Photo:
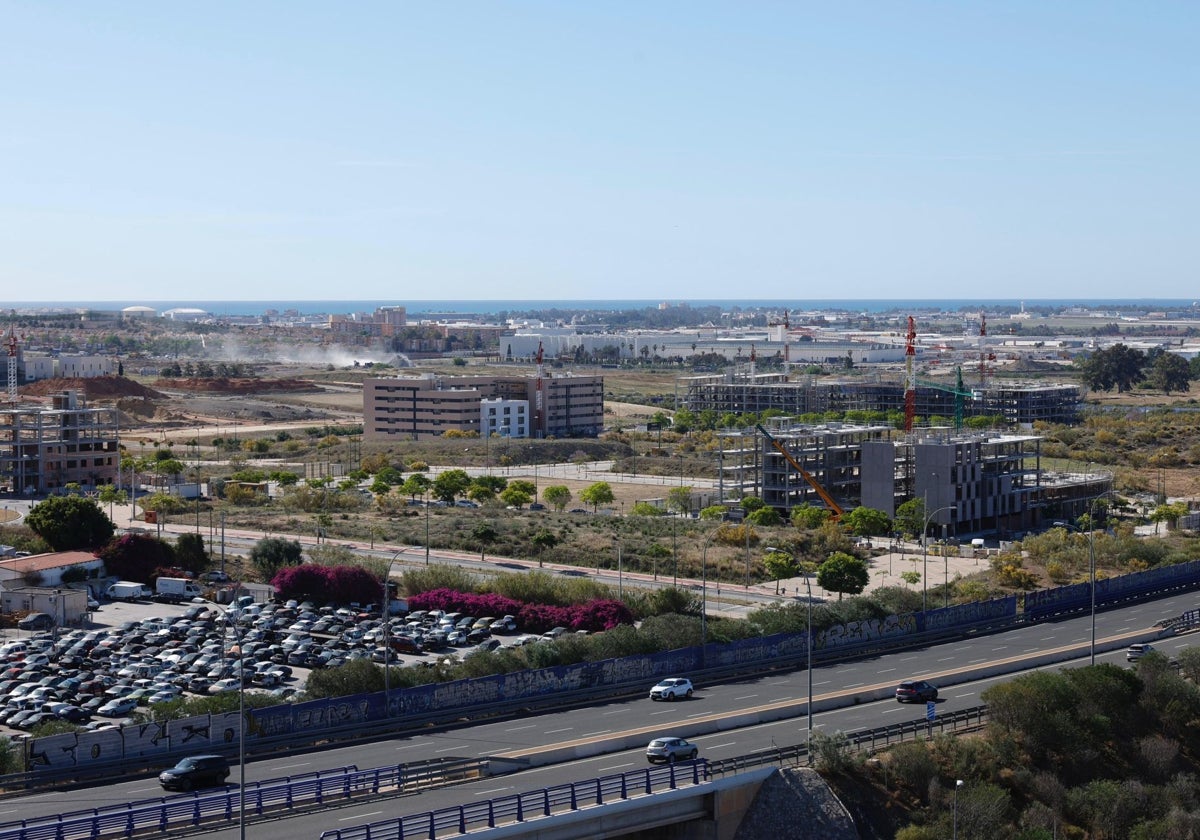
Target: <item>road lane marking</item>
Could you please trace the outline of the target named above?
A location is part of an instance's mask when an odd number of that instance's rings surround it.
[[[757,694],[753,695],[746,695],[733,698],[737,701],[752,699],[758,696]]]
[[[381,811],[358,814],[341,818],[337,821],[348,821],[359,820],[363,818],[379,815],[385,812],[381,810]]]
[[[511,786],[504,787],[486,790],[478,791],[472,793],[473,796],[484,796],[512,789]]]
[[[544,734],[555,734],[563,732],[573,731],[574,727],[570,727],[566,728],[559,729],[546,731]]]
[[[597,768],[599,772],[606,772],[626,767],[634,766],[634,762],[630,762],[606,767]]]
[[[737,742],[728,742],[728,743],[712,745],[705,745],[705,749],[712,750],[736,746]]]
[[[511,728],[503,730],[506,732],[514,732],[534,728],[538,725],[535,724]]]
[[[583,733],[582,737],[589,737],[597,735],[606,734],[613,730],[601,730],[599,731],[591,732],[587,733]]]

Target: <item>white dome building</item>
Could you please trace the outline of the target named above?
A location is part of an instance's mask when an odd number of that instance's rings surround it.
[[[144,318],[157,317],[157,312],[153,308],[144,306],[128,306],[121,310],[121,316],[123,319]]]

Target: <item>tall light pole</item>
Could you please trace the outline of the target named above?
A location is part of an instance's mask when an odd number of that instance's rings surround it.
[[[922,532],[923,558],[923,570],[922,581],[923,585],[922,606],[922,612],[927,611],[928,567],[928,536],[927,532],[931,521],[937,514],[943,511],[953,510],[955,506],[951,505],[938,508],[926,514],[923,525]]]
[[[239,774],[239,802],[238,819],[240,840],[246,839],[245,803],[246,778],[245,771],[245,730],[246,726],[245,705],[245,655],[242,647],[239,621],[241,613],[240,607],[231,607],[235,612],[227,612],[225,608],[212,601],[204,601],[211,607],[217,610],[227,628],[232,629],[235,640],[238,644],[239,718],[238,750]],[[221,649],[224,656],[224,642]]]
[[[953,802],[952,831],[953,840],[957,840],[957,805],[958,791],[964,784],[963,780],[956,780]]]
[[[1096,562],[1094,540],[1095,528],[1094,515],[1095,503],[1108,494],[1105,493],[1090,500],[1088,507],[1089,526],[1087,534],[1088,538],[1089,560],[1090,641],[1089,650],[1089,664],[1095,666],[1096,628]],[[1082,533],[1082,529],[1064,520],[1063,527],[1074,530],[1078,533]]]
[[[425,509],[424,513],[425,525],[424,551],[425,557],[425,564],[427,567],[430,563],[429,527],[430,506],[429,503],[429,490],[427,489],[424,495]]]
[[[713,539],[720,527],[713,529],[705,540],[702,551],[702,592],[701,615],[701,627],[702,643],[701,647],[702,667],[704,666],[705,660],[705,649],[707,642],[706,603],[706,594],[707,564],[706,560],[707,550]]]
[[[398,557],[410,549],[406,547],[396,551],[389,560],[382,584],[383,591],[381,616],[382,620],[384,655],[385,697],[385,710],[388,718],[391,718],[390,707],[390,662],[391,634],[388,587],[392,567]]]
[[[813,637],[812,626],[812,606],[811,579],[806,573],[804,577],[806,588],[806,665],[808,688],[807,715],[807,749],[808,763],[812,765],[813,708],[813,675],[812,642]],[[798,563],[795,553],[775,547],[767,546],[765,551],[784,553],[788,554]]]

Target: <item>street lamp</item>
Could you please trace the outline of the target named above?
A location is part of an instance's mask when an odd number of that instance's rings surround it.
[[[927,610],[928,568],[928,536],[927,532],[931,521],[940,512],[956,509],[954,505],[939,507],[925,516],[922,531],[923,559],[923,569],[922,582],[923,586],[922,607],[923,612]]]
[[[1095,503],[1108,494],[1106,493],[1092,499],[1088,506],[1089,527],[1088,532],[1090,599],[1090,630],[1089,665],[1095,666],[1096,626],[1096,564],[1094,540],[1095,527],[1094,516]],[[1061,524],[1064,528],[1072,529],[1081,534],[1083,529],[1064,520]]]
[[[702,666],[704,666],[705,658],[705,648],[707,641],[706,606],[706,596],[707,562],[706,560],[707,550],[719,528],[714,528],[705,539],[702,550],[702,588],[701,621],[702,647],[701,646]]]
[[[957,840],[957,805],[958,791],[964,784],[963,780],[956,780],[953,802],[952,831],[953,840]]]
[[[239,804],[238,819],[240,840],[245,840],[245,793],[246,787],[245,764],[245,730],[246,726],[245,707],[245,655],[241,641],[241,629],[239,623],[241,608],[232,605],[233,612],[227,612],[224,607],[212,601],[204,602],[216,609],[227,627],[233,630],[235,640],[238,644],[239,720],[238,749],[238,757],[240,777],[239,788]],[[224,642],[221,649],[224,651]]]
[[[811,580],[807,573],[804,577],[806,588],[806,668],[808,674],[807,730],[807,754],[809,763],[812,764],[813,709],[812,707],[813,701],[812,620],[812,603]],[[788,551],[775,547],[767,546],[765,551],[785,553],[791,556],[794,562],[798,562],[794,552]]]
[[[381,618],[384,635],[384,660],[385,692],[385,710],[388,718],[390,718],[390,663],[391,633],[388,588],[392,566],[400,555],[409,550],[409,546],[398,550],[391,556],[382,584],[383,593]]]

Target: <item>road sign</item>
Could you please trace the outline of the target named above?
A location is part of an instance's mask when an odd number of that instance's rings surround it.
[[[928,722],[932,722],[936,720],[936,703],[933,701],[927,701],[926,706],[926,719]]]

